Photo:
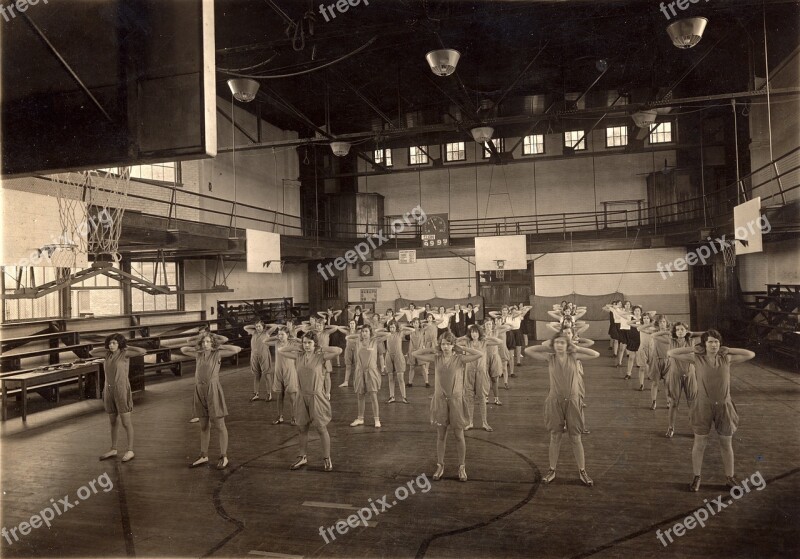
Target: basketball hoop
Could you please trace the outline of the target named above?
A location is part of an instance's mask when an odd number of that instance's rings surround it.
[[[62,244],[53,244],[45,245],[38,249],[40,257],[46,255],[49,260],[51,265],[58,268],[78,268],[88,263],[79,261],[79,245],[72,243],[64,243]]]
[[[735,242],[723,242],[723,254],[725,267],[730,268],[734,268],[736,264],[736,249]]]
[[[79,254],[92,254],[95,261],[110,260],[116,263],[122,259],[118,248],[121,231],[122,219],[126,206],[130,174],[130,167],[96,170],[54,175],[53,180],[61,185],[55,192],[58,199],[63,243],[48,245],[55,248],[50,254],[60,263],[73,262],[73,267],[82,265]]]
[[[502,280],[504,279],[504,270],[505,260],[494,260],[494,263],[495,261],[497,267],[496,274],[497,279]]]

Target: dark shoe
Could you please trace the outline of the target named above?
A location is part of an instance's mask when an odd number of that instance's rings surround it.
[[[413,384],[411,383],[407,383],[406,386],[410,388],[411,387],[413,387]]]
[[[331,458],[324,458],[324,471],[328,472],[333,471],[333,468]]]
[[[674,434],[674,429],[671,425],[667,430],[665,436],[667,438],[672,438]]]
[[[430,388],[430,384],[427,382],[426,381],[425,386],[426,388]]]
[[[726,478],[726,486],[730,489],[737,486],[741,487],[741,481],[735,474]]]
[[[226,456],[221,456],[216,466],[218,470],[222,470],[226,468],[228,466],[229,462]]]
[[[689,487],[689,491],[692,492],[698,492],[700,487],[701,477],[702,476],[694,476],[693,480],[690,485]]]
[[[625,375],[627,376],[623,377],[623,380],[627,380],[631,379],[631,375]]]
[[[585,485],[589,487],[593,487],[593,481],[588,475],[585,470],[579,470],[579,475],[581,482]]]
[[[656,410],[657,406],[657,402],[654,400],[650,408],[652,410]]]

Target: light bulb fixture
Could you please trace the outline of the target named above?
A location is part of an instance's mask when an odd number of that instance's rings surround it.
[[[646,110],[637,112],[632,115],[633,120],[636,126],[640,128],[647,128],[655,123],[657,111],[653,110]]]
[[[460,58],[460,52],[453,49],[442,49],[428,52],[426,56],[427,61],[433,73],[439,76],[448,76],[454,73],[458,62]]]
[[[683,49],[688,49],[697,45],[701,40],[708,21],[705,17],[693,17],[679,20],[672,23],[666,28],[667,32],[675,47]]]
[[[334,154],[339,157],[343,157],[348,154],[351,146],[348,142],[335,141],[330,143],[331,148]]]
[[[478,127],[471,129],[472,136],[475,141],[482,144],[490,141],[492,137],[494,130],[492,127],[485,126],[481,127]]]
[[[245,78],[227,79],[227,83],[235,99],[241,102],[250,102],[254,100],[260,84],[254,80]]]

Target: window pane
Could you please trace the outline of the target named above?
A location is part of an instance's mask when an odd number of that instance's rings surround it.
[[[460,161],[466,159],[465,152],[465,142],[446,143],[446,161]]]
[[[624,126],[620,127],[610,127],[606,129],[606,146],[611,147],[624,146],[628,144],[627,127]]]
[[[572,148],[577,151],[586,149],[586,140],[584,131],[566,131],[565,134],[565,147]],[[580,142],[576,144],[580,138]]]
[[[667,143],[672,141],[672,133],[671,122],[660,122],[662,123],[657,123],[650,126],[650,143]]]

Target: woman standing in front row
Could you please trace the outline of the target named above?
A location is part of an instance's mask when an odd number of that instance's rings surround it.
[[[694,347],[672,348],[668,353],[669,357],[685,363],[693,363],[695,367],[697,388],[695,398],[690,409],[690,421],[694,434],[694,442],[692,452],[693,479],[689,487],[692,492],[699,491],[704,453],[711,427],[713,424],[719,436],[721,455],[728,487],[740,486],[741,482],[735,474],[732,437],[737,429],[739,418],[730,394],[730,364],[746,362],[756,356],[754,352],[743,349],[721,347],[722,337],[718,331],[712,329],[702,334],[700,344]]]
[[[329,472],[333,469],[330,451],[330,437],[326,427],[333,416],[325,382],[326,374],[325,363],[341,354],[342,350],[338,347],[320,346],[318,335],[314,332],[308,332],[302,336],[302,350],[286,346],[278,350],[282,357],[295,361],[299,391],[295,402],[294,416],[300,431],[300,455],[289,469],[295,470],[307,464],[307,448],[309,427],[313,424],[319,434],[323,450],[324,470]]]
[[[433,476],[433,480],[440,480],[444,472],[444,462],[448,427],[452,427],[455,433],[459,461],[458,480],[466,483],[468,478],[465,469],[465,461],[466,449],[464,435],[464,429],[468,424],[464,398],[465,370],[466,365],[482,358],[484,352],[467,347],[460,348],[455,345],[455,336],[450,332],[445,332],[441,337],[439,349],[423,349],[415,351],[414,356],[420,360],[435,364],[435,386],[431,406],[431,423],[437,426],[437,468]]]
[[[134,458],[133,446],[134,432],[131,416],[133,407],[132,392],[129,380],[129,361],[131,357],[144,355],[146,350],[135,347],[127,347],[126,339],[120,334],[116,333],[106,337],[104,344],[104,349],[91,349],[90,354],[94,357],[104,358],[105,387],[103,393],[103,402],[104,408],[109,417],[111,433],[111,449],[99,457],[101,461],[117,456],[117,419],[119,416],[127,435],[127,450],[123,456],[121,461],[126,462]]]
[[[219,379],[219,372],[222,359],[236,354],[242,351],[240,347],[229,345],[219,345],[218,341],[211,335],[205,335],[200,339],[195,347],[182,347],[180,352],[195,358],[196,362],[195,379],[196,383],[193,402],[195,417],[200,417],[201,437],[201,453],[199,458],[192,463],[189,467],[196,467],[208,462],[208,451],[210,440],[210,420],[214,421],[219,432],[220,458],[217,465],[217,469],[225,469],[228,464],[227,452],[228,436],[225,420],[228,413],[223,391]]]
[[[579,470],[580,481],[588,486],[592,486],[593,482],[585,470],[585,458],[581,435],[585,428],[582,412],[581,369],[578,361],[597,358],[600,354],[592,349],[574,346],[568,336],[558,334],[551,340],[552,349],[542,345],[525,349],[526,354],[535,359],[548,362],[550,382],[550,390],[544,405],[545,426],[550,433],[549,460],[549,470],[542,480],[545,484],[555,480],[558,459],[565,423],[572,445],[573,451]]]

